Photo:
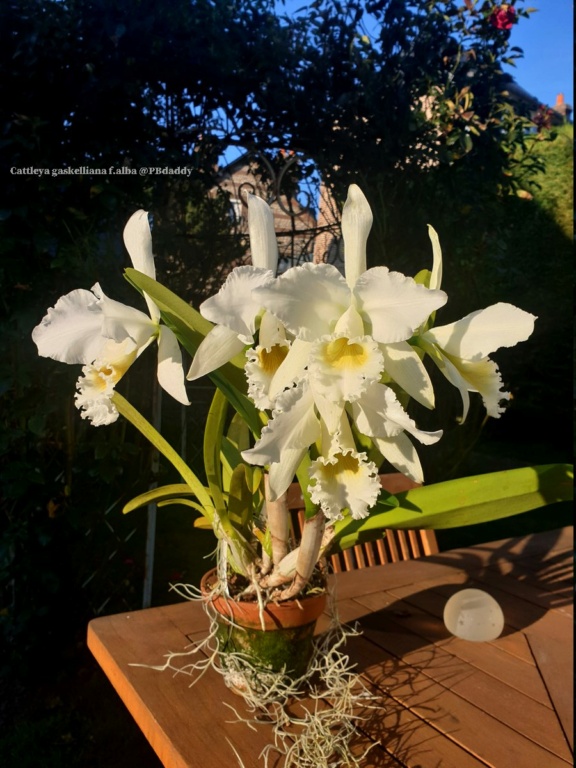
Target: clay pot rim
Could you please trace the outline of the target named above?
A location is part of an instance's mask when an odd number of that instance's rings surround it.
[[[327,600],[327,591],[276,603],[271,602],[266,605],[263,612],[264,624],[267,631],[303,626],[315,622],[324,611]],[[247,628],[262,629],[261,618],[258,603],[254,602],[236,601],[219,595],[215,596],[207,586],[212,576],[216,573],[216,569],[212,569],[202,576],[200,587],[205,603],[213,608],[224,620]]]

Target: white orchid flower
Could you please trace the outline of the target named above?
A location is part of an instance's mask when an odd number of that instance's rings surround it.
[[[288,354],[290,343],[286,338],[285,330],[282,324],[269,312],[265,312],[261,320],[259,336],[265,342],[246,351],[247,361],[245,368],[245,372],[248,383],[248,395],[259,410],[272,409],[274,404],[269,395],[271,383],[278,369]]]
[[[487,308],[473,312],[454,323],[429,329],[420,336],[418,343],[430,356],[443,374],[460,392],[463,404],[462,422],[467,418],[470,401],[469,392],[478,392],[481,396],[488,415],[498,419],[505,409],[502,402],[510,399],[510,393],[502,390],[503,382],[497,364],[487,357],[501,347],[511,347],[529,338],[534,328],[535,316],[508,303],[498,303]],[[430,228],[434,251],[434,264],[430,283],[438,287],[441,281],[442,257],[436,233]]]
[[[321,424],[323,436],[341,434],[349,413],[359,430],[374,439],[385,457],[417,482],[422,482],[422,469],[415,450],[405,431],[425,443],[437,442],[442,432],[426,433],[419,430],[403,409],[391,389],[379,383],[384,372],[407,384],[406,389],[427,405],[433,405],[431,383],[418,355],[407,341],[433,311],[444,304],[447,297],[442,291],[429,289],[402,275],[380,268],[366,271],[366,243],[372,217],[367,201],[358,188],[352,186],[344,209],[342,226],[345,243],[346,280],[330,265],[306,265],[288,271],[277,280],[253,291],[296,338],[269,385],[269,398],[278,397],[278,407],[255,447],[242,455],[248,462],[271,465],[270,486],[273,494],[280,495],[284,492],[305,452],[318,437]],[[314,463],[316,498],[322,498],[326,487],[333,488],[321,504],[331,518],[346,492],[342,485],[343,477],[356,478],[362,490],[353,505],[355,515],[362,516],[366,510],[362,499],[371,498],[371,470],[356,450],[350,432],[350,440],[335,450],[323,448],[321,457]],[[298,429],[296,418],[314,426],[311,442],[306,443],[304,431]],[[286,450],[290,452],[290,461],[284,460]],[[356,467],[356,474],[349,474],[352,466]]]
[[[96,284],[90,292],[81,288],[61,297],[32,333],[40,355],[71,364],[83,364],[83,374],[79,379],[76,403],[85,418],[89,418],[94,425],[107,424],[116,420],[118,413],[110,401],[115,385],[138,356],[157,338],[158,344],[158,379],[161,386],[180,403],[189,404],[186,393],[181,353],[176,337],[169,327],[160,324],[160,311],[154,302],[145,295],[150,315],[111,299]],[[147,213],[141,209],[131,217],[124,230],[124,241],[134,268],[155,279],[155,272],[151,236]]]
[[[311,355],[306,373],[297,384],[279,395],[272,416],[255,446],[242,454],[247,462],[262,465],[270,464],[270,489],[274,498],[283,494],[291,483],[297,468],[308,448],[322,437],[322,457],[313,465],[318,474],[316,497],[320,498],[330,476],[333,492],[346,477],[359,484],[369,494],[371,472],[367,468],[364,455],[356,452],[350,429],[346,430],[349,415],[361,433],[372,438],[382,454],[395,467],[418,483],[424,482],[421,464],[408,434],[425,444],[432,444],[440,439],[443,431],[427,432],[420,430],[402,407],[392,389],[379,382],[382,366],[382,357],[372,338],[355,337],[349,343],[337,334],[311,345]],[[330,517],[334,517],[334,494],[330,492],[322,507]],[[360,495],[354,507],[354,514],[361,515]],[[332,436],[346,436],[346,440],[337,437],[336,448],[330,443]],[[357,475],[349,474],[353,465]]]
[[[124,342],[107,341],[101,351],[101,357],[96,359],[93,364],[83,366],[82,375],[78,380],[75,401],[76,406],[81,412],[82,417],[88,419],[95,426],[110,424],[118,419],[118,411],[111,399],[114,392],[115,385],[126,372],[137,356],[137,347],[132,339],[127,338]]]
[[[279,394],[271,419],[254,447],[242,453],[243,458],[250,463],[270,466],[270,488],[273,499],[280,496],[287,490],[303,457],[312,444],[318,441],[322,446],[321,456],[312,464],[310,489],[313,501],[319,504],[330,519],[338,519],[343,508],[349,508],[354,517],[363,517],[375,502],[380,489],[376,489],[373,464],[368,462],[365,454],[356,450],[348,419],[352,419],[360,432],[370,437],[383,455],[394,467],[418,483],[423,483],[423,473],[420,461],[408,434],[427,445],[437,442],[442,435],[442,431],[428,432],[420,430],[402,407],[392,389],[382,384],[374,377],[350,398],[335,403],[328,392],[321,395],[315,388],[314,376],[306,376],[295,386]]]
[[[372,221],[372,214],[366,198],[356,185],[351,185],[343,211],[342,222],[346,279],[330,264],[306,264],[289,270],[272,283],[257,288],[254,292],[265,308],[273,312],[295,338],[290,351],[270,385],[271,398],[300,376],[308,363],[312,344],[339,331],[344,315],[352,310],[354,314],[352,329],[358,337],[371,337],[379,347],[390,375],[403,386],[410,395],[429,407],[433,407],[433,395],[430,380],[416,351],[406,342],[435,310],[446,303],[447,297],[443,291],[417,284],[413,279],[379,266],[366,271],[366,244]],[[341,333],[337,347],[345,352],[346,338]],[[356,356],[357,361],[364,357]]]
[[[529,338],[533,331],[536,317],[510,304],[498,303],[485,309],[474,312],[451,324],[430,329],[421,336],[419,343],[430,356],[444,375],[460,392],[463,404],[462,420],[466,420],[470,401],[469,392],[478,392],[481,396],[488,415],[497,418],[506,410],[502,402],[510,399],[510,393],[502,390],[503,382],[497,364],[487,356],[502,347],[511,347]]]
[[[352,404],[351,409],[355,424],[361,433],[370,437],[381,453],[396,469],[419,484],[424,480],[421,464],[417,453],[407,434],[409,434],[425,445],[435,444],[442,436],[442,430],[431,432],[420,430],[405,411],[391,388],[379,383],[373,383],[362,397]]]
[[[361,519],[367,516],[371,507],[376,503],[381,489],[377,466],[367,458],[366,453],[357,451],[346,414],[343,413],[338,430],[332,435],[327,434],[324,427],[322,441],[324,454],[311,463],[309,470],[311,484],[309,488],[312,501],[320,506],[325,516],[332,521],[343,518],[343,510],[348,509],[353,519]]]
[[[263,429],[260,438],[252,448],[242,452],[242,457],[249,463],[261,466],[269,465],[269,477],[270,497],[272,501],[282,496],[292,482],[297,469],[309,447],[321,437],[321,423],[315,412],[314,399],[308,385],[304,380],[301,385],[285,391],[277,397],[271,420]]]
[[[302,376],[297,385],[278,394],[272,418],[262,432],[262,436],[253,449],[244,452],[243,457],[251,463],[270,464],[270,488],[274,498],[283,494],[292,480],[299,464],[311,444],[318,440],[323,426],[323,445],[327,444],[327,436],[342,430],[342,420],[347,418],[344,412],[345,404],[357,400],[371,383],[379,380],[382,370],[382,357],[375,342],[370,337],[357,335],[362,329],[362,321],[354,308],[350,307],[342,316],[332,335],[322,336],[318,341],[309,344],[306,375]],[[332,465],[336,460],[326,447],[323,454]]]
[[[284,343],[278,336],[277,321],[266,323],[262,317],[263,305],[255,296],[254,289],[266,285],[274,280],[277,268],[278,254],[272,211],[264,200],[254,195],[248,195],[248,221],[252,266],[240,266],[232,270],[219,292],[202,303],[199,312],[215,325],[198,347],[187,376],[188,380],[194,380],[215,370],[229,361],[248,346],[253,346],[257,323],[261,321],[260,328],[259,349],[255,351],[256,359],[252,363],[259,363],[260,357],[269,359],[262,364],[263,371],[267,371],[267,362],[278,357],[272,347],[277,344],[283,347]]]

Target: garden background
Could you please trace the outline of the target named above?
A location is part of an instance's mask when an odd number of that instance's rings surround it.
[[[81,420],[72,400],[78,370],[38,357],[30,332],[61,294],[100,282],[107,295],[134,305],[140,300],[121,276],[128,260],[120,238],[125,221],[140,206],[151,212],[159,278],[196,306],[246,252],[246,238],[231,213],[227,194],[216,191],[220,168],[242,151],[264,158],[277,176],[294,157],[282,191],[289,197],[324,180],[339,206],[351,181],[364,189],[375,215],[368,260],[411,275],[432,264],[426,223],[438,229],[444,253],[445,287],[450,297],[443,324],[497,301],[509,301],[538,316],[535,335],[519,349],[505,350],[497,357],[514,400],[503,418],[485,423],[478,401],[464,427],[457,424],[458,402],[441,386],[435,413],[414,412],[421,427],[451,424],[440,444],[420,451],[428,482],[528,464],[570,461],[572,454],[572,124],[552,125],[550,112],[520,98],[501,65],[522,54],[510,43],[510,29],[494,22],[499,3],[380,0],[372,2],[317,0],[288,15],[267,0],[176,0],[162,5],[150,0],[24,0],[4,2],[0,11],[0,165],[1,397],[0,700],[0,762],[6,766],[155,766],[159,763],[85,648],[86,623],[94,616],[142,607],[147,527],[146,510],[122,517],[121,505],[169,472],[161,463],[154,478],[151,450],[125,422],[95,429]],[[197,582],[213,544],[209,534],[193,528],[191,511],[173,507],[158,512],[151,604],[174,600],[168,584],[178,580]],[[441,548],[557,527],[571,521],[571,508],[560,504],[493,524],[437,534]],[[162,419],[171,439],[193,462],[210,389],[204,381],[190,389],[191,409],[162,400]],[[156,402],[153,355],[142,355],[119,389],[145,411]],[[521,1],[513,4],[514,24],[535,23]],[[147,167],[186,168],[189,175],[140,174]],[[119,169],[119,174],[95,175],[89,169]],[[79,174],[51,172],[85,167]]]

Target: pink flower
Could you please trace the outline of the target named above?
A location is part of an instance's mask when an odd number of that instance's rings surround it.
[[[516,12],[514,8],[505,3],[498,7],[494,8],[490,16],[490,21],[491,25],[500,30],[510,30],[514,24],[516,19]]]

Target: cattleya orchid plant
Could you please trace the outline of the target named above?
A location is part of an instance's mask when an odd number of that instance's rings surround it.
[[[404,407],[411,397],[429,409],[434,408],[434,391],[424,360],[429,358],[461,395],[463,420],[467,415],[471,391],[481,394],[488,415],[498,418],[508,397],[497,366],[488,356],[498,348],[514,346],[531,335],[536,317],[510,304],[500,303],[443,326],[435,326],[435,315],[449,299],[441,288],[442,258],[437,233],[429,227],[434,264],[413,279],[381,266],[366,270],[366,245],[372,222],[370,206],[358,186],[352,185],[341,215],[346,277],[330,264],[303,264],[276,277],[278,254],[271,209],[262,199],[250,195],[248,205],[252,265],[233,268],[219,292],[195,310],[156,281],[148,214],[140,210],[129,219],[123,237],[134,268],[126,271],[127,279],[143,294],[149,315],[110,299],[97,284],[90,291],[78,289],[61,298],[32,333],[40,355],[83,366],[75,399],[82,416],[96,426],[112,423],[122,413],[175,466],[184,481],[144,493],[126,505],[125,512],[152,502],[186,504],[200,514],[195,525],[212,528],[219,542],[219,578],[226,593],[229,573],[241,573],[248,581],[246,592],[284,601],[301,593],[322,556],[383,535],[386,528],[440,528],[479,522],[520,512],[567,497],[566,468],[551,466],[527,468],[419,487],[394,497],[382,490],[377,472],[384,459],[420,486],[424,480],[414,440],[425,446],[439,441],[443,431],[421,431]],[[115,388],[134,360],[156,340],[158,344],[158,380],[162,388],[183,405],[188,405],[180,343],[193,357],[187,379],[209,375],[217,386],[204,433],[205,479],[201,479]],[[300,542],[291,542],[286,492],[297,476],[307,512]]]

